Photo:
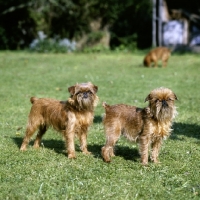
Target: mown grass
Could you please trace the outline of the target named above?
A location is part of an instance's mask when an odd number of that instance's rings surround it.
[[[88,54],[34,54],[23,52],[0,52],[0,160],[0,199],[160,199],[200,199],[200,193],[200,114],[200,62],[199,55],[172,55],[167,68],[148,69],[141,66],[144,52],[133,54],[128,53]],[[179,114],[174,123],[174,130],[170,138],[164,142],[160,155],[161,164],[157,165],[150,163],[148,167],[143,167],[139,162],[139,156],[136,144],[128,142],[121,137],[116,147],[116,157],[112,159],[112,163],[108,164],[102,161],[100,151],[105,142],[103,127],[101,123],[101,116],[104,111],[101,105],[103,100],[109,104],[124,103],[143,107],[147,105],[144,100],[148,93],[153,89],[160,86],[169,87],[175,92],[179,99],[176,103]],[[101,101],[96,109],[94,123],[90,129],[88,139],[88,148],[93,154],[88,156],[82,154],[76,141],[77,160],[70,160],[66,157],[64,143],[61,135],[57,134],[53,130],[49,130],[42,140],[42,147],[38,150],[34,150],[31,142],[26,152],[19,152],[26,125],[27,119],[31,104],[29,100],[31,96],[56,98],[62,100],[67,99],[69,95],[67,89],[72,84],[89,81],[99,86],[98,95]]]

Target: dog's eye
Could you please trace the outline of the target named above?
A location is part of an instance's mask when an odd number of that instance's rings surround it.
[[[157,99],[156,98],[155,103],[161,102],[161,100]]]
[[[173,101],[171,100],[173,99],[169,98],[165,101]]]

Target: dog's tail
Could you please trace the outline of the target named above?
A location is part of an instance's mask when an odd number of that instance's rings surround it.
[[[35,97],[31,97],[30,100],[30,101],[32,104],[37,100],[39,99]]]
[[[106,102],[103,102],[102,105],[104,107],[105,111],[106,112],[106,108],[110,105],[106,104]],[[106,113],[105,114],[104,112],[102,115],[102,119],[103,123],[106,117]]]
[[[102,105],[105,109],[108,105],[108,104],[105,103],[107,102],[103,102]]]

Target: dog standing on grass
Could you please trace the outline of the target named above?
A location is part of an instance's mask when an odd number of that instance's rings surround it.
[[[171,52],[168,48],[164,47],[159,47],[152,49],[145,57],[143,62],[144,66],[151,67],[151,63],[153,62],[153,66],[156,67],[157,67],[157,65],[159,60],[162,60],[162,67],[166,67],[167,65],[168,60],[171,54]]]
[[[172,121],[175,117],[177,113],[174,101],[177,100],[177,96],[168,88],[157,88],[150,92],[150,94],[146,97],[145,102],[148,101],[149,105],[145,108],[138,108],[134,106],[124,105],[126,104],[110,105],[103,103],[103,107],[105,108],[105,114],[103,120],[104,127],[106,136],[106,144],[102,148],[102,155],[105,162],[111,162],[110,156],[114,156],[114,151],[113,149],[121,134],[131,141],[137,141],[139,144],[139,150],[141,157],[141,161],[143,165],[148,165],[148,152],[150,144],[152,149],[151,154],[151,160],[156,163],[158,162],[159,149],[160,149],[163,139],[169,136],[171,131]]]
[[[20,150],[25,151],[31,137],[37,129],[39,130],[34,143],[34,148],[39,148],[42,137],[45,133],[49,127],[53,127],[57,131],[61,132],[65,140],[68,158],[75,158],[75,150],[74,139],[76,134],[80,141],[80,147],[83,153],[88,154],[87,145],[87,134],[89,126],[92,124],[94,115],[94,108],[98,102],[98,97],[96,94],[98,90],[98,87],[89,82],[87,83],[77,84],[68,88],[68,90],[71,96],[67,101],[60,101],[52,99],[44,98],[40,98],[32,97],[30,100],[32,104],[33,104],[29,115],[28,122],[24,139],[22,144]]]

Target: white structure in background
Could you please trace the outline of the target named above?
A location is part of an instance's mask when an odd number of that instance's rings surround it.
[[[39,42],[45,40],[43,39],[47,38],[47,34],[46,36],[43,31],[38,31],[38,38],[33,40],[30,44],[30,46],[29,44],[30,49],[34,49],[39,43]]]
[[[192,27],[192,32],[193,34],[191,38],[190,45],[190,46],[199,45],[200,45],[200,29],[195,26]]]
[[[180,9],[174,9],[170,8],[168,9],[167,0],[152,0],[153,5],[152,20],[152,46],[171,46],[175,47],[188,46],[192,47],[200,45],[200,28],[198,28],[200,24],[200,16],[183,9],[181,9],[181,3],[180,5]],[[169,10],[170,9],[170,13],[169,15]]]
[[[170,21],[165,24],[164,23],[163,30],[163,42],[164,46],[172,46],[177,45],[184,44],[184,23],[176,20],[172,20],[174,21]]]
[[[59,45],[62,46],[66,47],[67,48],[69,52],[77,50],[76,49],[76,42],[74,41],[70,41],[69,39],[65,38],[60,40],[59,41]]]
[[[76,42],[74,41],[70,41],[70,40],[66,38],[58,40],[56,39],[52,39],[51,37],[50,42],[56,44],[54,43],[58,43],[59,46],[65,47],[68,51],[69,52],[75,51],[76,49]],[[45,35],[43,31],[38,31],[38,38],[34,39],[29,46],[31,50],[32,49],[38,48],[37,47],[40,43],[41,42],[45,40],[46,38],[47,40],[47,35]]]

